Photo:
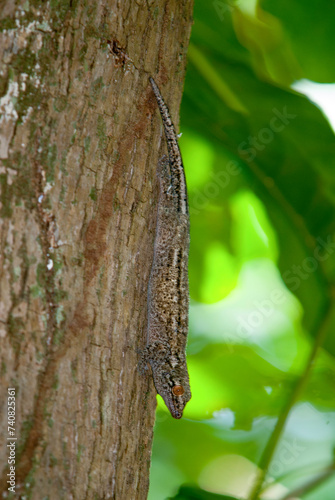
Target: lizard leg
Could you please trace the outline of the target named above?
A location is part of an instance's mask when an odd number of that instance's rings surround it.
[[[148,369],[148,364],[151,362],[159,364],[166,360],[170,353],[170,349],[169,344],[162,341],[154,341],[149,344],[142,350],[140,354],[141,354],[140,359],[138,364],[138,368],[141,374],[144,374]]]

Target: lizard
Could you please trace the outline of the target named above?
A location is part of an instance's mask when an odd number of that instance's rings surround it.
[[[148,312],[147,343],[142,357],[143,362],[151,366],[154,384],[157,391],[162,397],[172,416],[177,419],[181,419],[186,403],[190,400],[191,395],[185,350],[187,341],[188,327],[189,294],[188,279],[188,261],[190,237],[190,228],[187,189],[184,168],[176,134],[168,108],[154,79],[150,77],[149,80],[156,98],[163,124],[167,145],[168,157],[164,156],[158,163],[157,173],[159,181],[160,189],[157,213],[157,222],[154,246],[154,254],[148,286]]]

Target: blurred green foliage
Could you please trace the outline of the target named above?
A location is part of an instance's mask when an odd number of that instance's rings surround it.
[[[181,421],[173,421],[160,399],[157,410],[149,500],[248,498],[253,488],[257,467],[265,463],[268,470],[260,498],[278,500],[286,498],[289,492],[301,487],[294,497],[310,500],[334,500],[335,480],[331,473],[317,485],[311,483],[334,463],[335,425],[335,324],[334,291],[335,269],[335,135],[321,110],[304,96],[290,89],[295,81],[304,78],[322,83],[335,81],[333,25],[335,20],[335,5],[325,1],[250,1],[195,0],[194,20],[181,116],[182,137],[180,141],[188,180],[191,220],[190,285],[191,301],[188,357],[192,394]]]

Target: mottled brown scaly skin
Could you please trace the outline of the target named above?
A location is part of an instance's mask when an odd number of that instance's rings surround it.
[[[162,397],[174,418],[181,418],[185,406],[191,397],[185,351],[188,331],[188,318],[189,300],[188,277],[189,229],[189,216],[185,175],[176,134],[166,105],[154,80],[150,77],[150,82],[157,100],[163,122],[168,148],[168,158],[164,157],[159,163],[157,171],[160,184],[160,193],[157,216],[157,225],[154,249],[154,255],[148,290],[148,322],[147,345],[144,356],[145,361],[149,363],[152,370],[154,383],[157,391]]]

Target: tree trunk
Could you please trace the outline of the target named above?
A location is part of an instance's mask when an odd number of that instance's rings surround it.
[[[145,346],[147,286],[152,258],[156,219],[155,210],[158,193],[156,167],[159,156],[165,148],[160,118],[148,79],[152,75],[159,84],[176,122],[186,62],[186,53],[191,27],[192,0],[115,1],[41,0],[15,2],[8,0],[0,8],[0,40],[1,82],[0,86],[1,272],[0,336],[1,342],[1,448],[1,493],[9,488],[8,443],[15,442],[15,497],[24,494],[31,499],[89,499],[93,498],[144,499],[147,493],[156,393],[150,376],[141,376],[137,369],[139,350]],[[15,388],[15,432],[11,435],[7,418],[8,388]]]

